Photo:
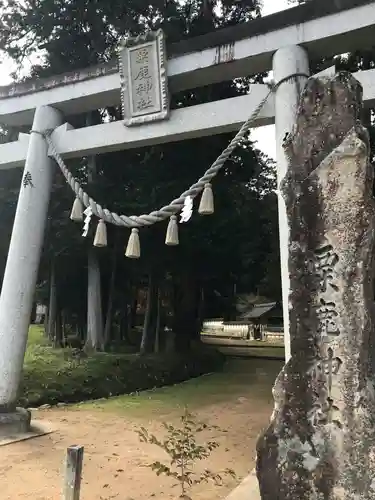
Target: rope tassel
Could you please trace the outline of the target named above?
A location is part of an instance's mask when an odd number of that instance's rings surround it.
[[[206,183],[204,188],[199,207],[198,212],[199,214],[204,215],[210,215],[214,213],[214,201],[212,187],[210,183]]]
[[[133,228],[130,235],[127,246],[125,254],[125,256],[129,258],[134,259],[140,258],[140,244],[139,233],[138,229],[134,228]]]
[[[178,225],[177,221],[177,217],[174,215],[172,216],[171,216],[168,224],[165,242],[166,245],[171,246],[175,246],[179,244]]]
[[[79,222],[83,221],[83,206],[79,198],[76,198],[73,204],[72,211],[71,210],[70,218],[72,221]]]
[[[107,231],[105,223],[103,220],[99,220],[94,240],[94,246],[97,247],[101,248],[107,246]]]

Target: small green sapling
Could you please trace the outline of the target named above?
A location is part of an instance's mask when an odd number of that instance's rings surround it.
[[[203,471],[195,472],[194,467],[197,462],[209,457],[214,449],[220,447],[218,442],[210,440],[203,443],[198,443],[196,438],[198,434],[205,430],[208,431],[218,428],[215,426],[209,426],[205,423],[198,421],[195,416],[186,409],[184,413],[181,417],[181,426],[177,427],[166,423],[162,423],[167,432],[166,437],[162,440],[151,434],[143,426],[138,432],[141,441],[155,445],[163,449],[169,455],[169,464],[165,464],[157,461],[149,465],[158,475],[164,475],[174,478],[177,484],[180,488],[180,498],[186,500],[192,500],[188,493],[191,487],[200,483],[212,481],[217,485],[223,485],[223,476],[228,476],[235,477],[234,471],[230,469],[226,469],[219,473],[215,473],[209,469],[204,469]]]

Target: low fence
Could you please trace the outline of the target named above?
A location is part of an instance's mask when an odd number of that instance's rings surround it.
[[[258,331],[256,331],[256,325],[248,322],[225,322],[221,319],[210,319],[203,322],[203,329],[202,333],[205,335],[211,335],[217,337],[248,340],[258,340],[271,343],[274,342],[282,342],[284,338],[283,326],[260,325]]]

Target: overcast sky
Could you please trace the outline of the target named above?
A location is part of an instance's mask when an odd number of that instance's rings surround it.
[[[258,147],[267,154],[275,159],[275,151],[274,126],[268,126],[266,127],[258,128],[251,133],[254,140],[258,141]],[[264,7],[263,10],[265,16],[274,12],[282,10],[288,7],[287,0],[263,0]],[[0,85],[6,85],[11,83],[10,73],[15,69],[9,61],[4,61],[0,66]]]

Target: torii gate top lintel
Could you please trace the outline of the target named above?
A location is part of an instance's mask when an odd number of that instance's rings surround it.
[[[357,49],[371,47],[375,38],[375,0],[337,0],[333,3],[322,0],[313,0],[304,5],[209,34],[167,46],[169,58],[166,66],[169,92],[202,86],[273,69],[272,60],[280,48],[301,46],[307,50],[310,58],[327,57]],[[171,111],[169,120],[158,123],[151,123],[136,130],[125,129],[121,121],[72,130],[65,126],[54,132],[54,141],[63,158],[70,158],[175,141],[238,130],[270,90],[266,85],[254,84],[247,95]],[[33,80],[17,85],[0,88],[0,123],[10,126],[31,126],[36,109],[41,106],[49,106],[58,110],[66,117],[109,106],[118,106],[121,101],[121,81],[117,60],[104,65],[41,80]],[[28,150],[29,136],[21,133],[18,141],[1,145],[0,169],[23,167]],[[355,74],[363,86],[365,106],[375,105],[375,68]],[[254,122],[254,127],[275,123],[275,101],[271,97]],[[287,61],[282,61],[281,66],[288,65]]]
[[[169,92],[174,92],[271,70],[273,57],[280,48],[301,46],[307,50],[310,58],[327,57],[357,49],[371,47],[375,38],[375,0],[337,0],[331,3],[324,0],[312,0],[306,4],[236,26],[167,46],[169,57],[166,67]],[[136,130],[125,130],[122,121],[71,130],[65,126],[54,132],[54,140],[62,157],[69,158],[102,153],[198,137],[237,130],[267,94],[269,89],[266,85],[253,84],[248,95],[171,111],[169,120],[159,123],[149,124]],[[31,80],[22,84],[0,88],[0,123],[10,126],[31,126],[36,109],[41,106],[49,106],[60,111],[66,117],[109,106],[118,106],[121,101],[121,80],[117,60],[106,64],[41,80]],[[27,155],[29,136],[23,133],[16,142],[1,145],[0,168],[23,167]],[[364,88],[364,101],[367,106],[375,105],[375,68],[355,74]],[[253,127],[274,123],[275,113],[273,98],[270,98],[254,122]]]
[[[309,52],[312,57],[329,56],[352,50],[360,46],[364,48],[373,44],[375,33],[375,15],[374,0],[338,0],[334,2],[323,0],[313,0],[305,4],[239,25],[215,31],[211,33],[168,45],[168,75],[170,90],[173,92],[270,70],[272,65],[272,55],[280,46],[280,41],[285,45],[302,44]],[[0,122],[17,126],[31,123],[34,111],[42,98],[44,104],[55,105],[65,114],[75,112],[79,113],[102,106],[105,101],[109,105],[119,104],[120,89],[117,59],[107,63],[42,79],[31,79],[19,84],[0,87]],[[76,100],[74,91],[65,92],[75,104],[71,110],[65,99],[61,102],[42,97],[30,109],[26,100],[15,102],[15,98],[48,92],[73,85],[81,85],[78,92],[81,98]],[[87,90],[90,80],[98,82]],[[97,100],[93,98],[94,93],[100,95]]]

